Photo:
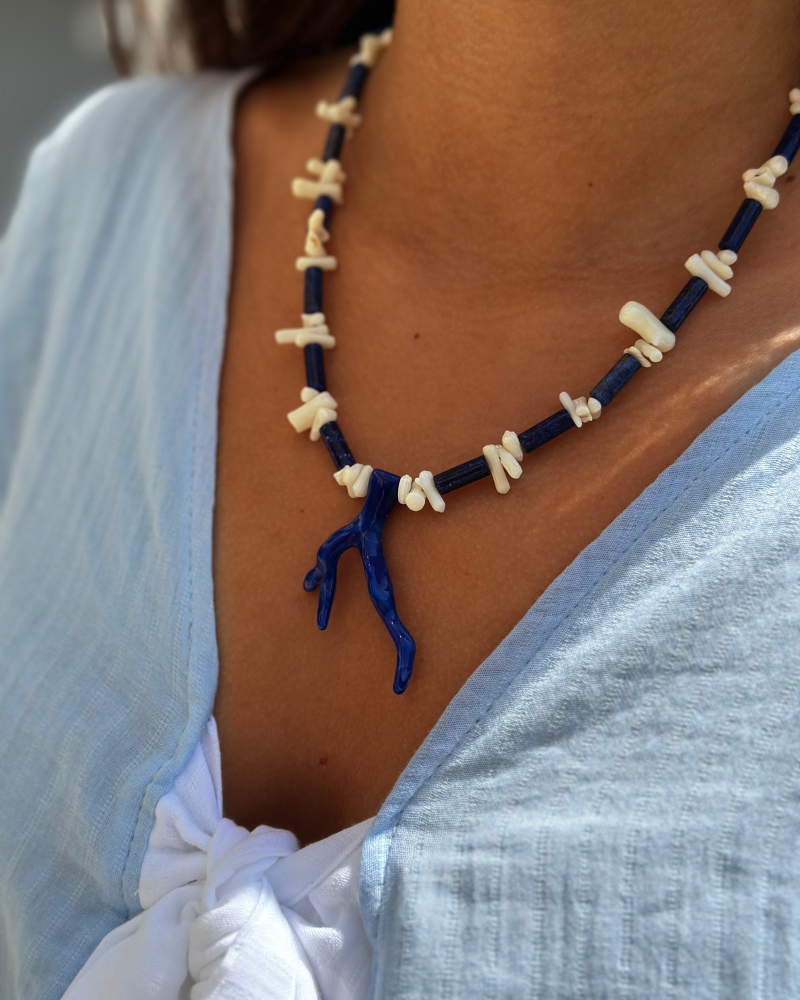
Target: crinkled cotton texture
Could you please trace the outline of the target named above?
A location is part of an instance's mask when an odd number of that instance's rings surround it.
[[[719,419],[564,572],[461,690],[396,785],[363,844],[360,904],[374,954],[371,989],[374,1000],[716,999],[800,997],[800,472],[800,357],[794,354]],[[218,381],[224,338],[231,241],[231,106],[242,78],[208,74],[189,79],[153,79],[118,85],[85,104],[36,154],[0,258],[0,878],[0,979],[4,1000],[52,1000],[62,996],[104,936],[141,910],[136,893],[157,804],[192,757],[213,704],[217,669],[211,562]],[[694,336],[690,318],[677,340]]]
[[[297,839],[287,831],[262,826],[250,832],[223,818],[219,746],[213,718],[185,769],[156,807],[155,822],[142,868],[139,891],[143,912],[106,935],[68,990],[63,1000],[328,1000],[364,1000],[368,991],[371,954],[357,905],[361,843],[372,819],[298,851]]]

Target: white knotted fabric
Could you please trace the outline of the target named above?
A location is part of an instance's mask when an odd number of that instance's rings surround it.
[[[220,758],[217,731],[212,718],[195,753],[171,789],[158,803],[155,822],[141,873],[139,893],[143,912],[105,936],[67,991],[65,1000],[366,1000],[372,956],[357,904],[361,846],[372,819],[299,850],[296,838],[289,832],[262,826],[250,832],[222,816]]]

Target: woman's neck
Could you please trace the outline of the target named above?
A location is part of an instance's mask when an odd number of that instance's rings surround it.
[[[741,172],[766,160],[787,118],[787,91],[799,82],[800,6],[788,0],[757,0],[744,11],[726,0],[711,0],[699,5],[691,0],[574,0],[399,0],[394,43],[364,94],[365,119],[348,165],[350,206],[369,223],[373,246],[385,240],[399,261],[406,247],[416,266],[429,254],[432,267],[446,270],[457,262],[460,276],[502,277],[511,286],[574,271],[654,267],[679,246],[688,253],[722,235],[741,185]]]

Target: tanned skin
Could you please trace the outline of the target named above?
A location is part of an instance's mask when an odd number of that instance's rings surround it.
[[[800,82],[800,4],[786,0],[755,0],[744,8],[724,2],[606,0],[399,0],[394,45],[368,82],[361,107],[365,124],[345,149],[346,207],[334,215],[332,249],[341,269],[325,283],[325,312],[338,344],[326,357],[328,376],[348,441],[359,459],[394,472],[441,471],[478,454],[508,428],[522,430],[558,409],[558,392],[585,395],[636,337],[617,321],[620,305],[633,298],[660,314],[687,279],[683,261],[718,242],[743,197],[741,172],[766,160],[788,121],[788,90]],[[274,345],[273,330],[298,323],[303,283],[295,269],[311,204],[290,197],[290,181],[323,146],[326,128],[312,113],[317,98],[334,99],[347,70],[345,52],[253,86],[239,102],[235,135],[235,254],[221,395],[213,566],[221,678],[215,708],[220,731],[226,815],[249,828],[260,823],[292,829],[306,843],[373,815],[456,692],[556,577],[717,417],[800,345],[800,198],[792,169],[780,183],[781,205],[762,216],[740,256],[727,300],[709,293],[678,334],[676,350],[637,376],[595,424],[565,435],[525,459],[523,477],[501,498],[489,478],[447,497],[447,512],[393,512],[383,538],[401,615],[418,642],[415,674],[404,696],[393,695],[394,647],[368,600],[360,561],[351,553],[343,557],[330,627],[316,630],[316,598],[301,589],[320,542],[355,515],[359,505],[334,483],[325,447],[293,432],[284,414],[298,404],[304,373],[301,351]]]

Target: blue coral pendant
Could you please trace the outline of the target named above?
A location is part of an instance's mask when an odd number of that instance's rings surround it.
[[[412,673],[415,654],[415,642],[397,614],[392,584],[383,552],[382,533],[388,516],[397,502],[399,477],[375,468],[371,473],[367,495],[361,512],[352,522],[333,533],[318,550],[316,566],[305,576],[304,589],[311,593],[321,582],[317,619],[318,629],[325,630],[328,624],[335,591],[337,566],[340,556],[352,546],[358,550],[363,563],[370,599],[394,642],[397,652],[397,658],[393,689],[396,694],[401,694],[406,689]]]

